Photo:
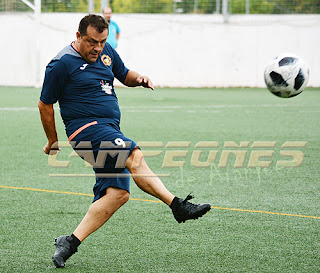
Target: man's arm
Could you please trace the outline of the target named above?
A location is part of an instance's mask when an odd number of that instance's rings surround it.
[[[116,39],[118,42],[120,34],[120,29],[117,23],[116,24]]]
[[[58,141],[57,133],[56,131],[54,113],[53,104],[49,104],[43,103],[40,99],[38,105],[39,108],[41,120],[43,127],[47,137],[48,141],[44,147],[43,146],[43,151],[47,154],[49,154],[52,146],[54,143]],[[54,150],[58,150],[58,147],[55,147]]]
[[[146,88],[151,88],[153,91],[154,89],[153,84],[150,79],[146,76],[142,76],[138,73],[134,71],[129,70],[125,79],[124,82],[125,85],[130,87],[141,86],[145,87]]]

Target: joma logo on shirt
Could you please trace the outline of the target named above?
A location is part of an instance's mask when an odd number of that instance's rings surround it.
[[[80,68],[80,70],[85,70],[85,68],[89,65],[87,64],[83,64]]]

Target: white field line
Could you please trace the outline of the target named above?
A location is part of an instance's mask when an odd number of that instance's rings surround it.
[[[257,104],[253,105],[253,104],[248,105],[236,104],[225,104],[221,105],[194,105],[190,106],[178,105],[165,105],[157,106],[147,105],[139,106],[123,106],[119,108],[124,109],[137,109],[135,108],[142,109],[156,109],[154,108],[161,109],[177,109],[196,108],[194,109],[201,108],[207,108],[211,109],[220,108],[254,108],[258,107],[262,108],[283,107],[310,107],[310,105],[306,106],[307,105],[279,104]],[[313,105],[313,107],[319,107],[320,105]]]
[[[266,108],[289,107],[310,107],[310,105],[306,106],[305,105],[283,104],[267,104],[253,105],[223,104],[221,105],[194,105],[190,106],[176,105],[172,105],[150,106],[124,106],[120,107],[122,111],[129,112],[173,112],[176,110],[180,110],[184,111],[189,112],[207,111],[213,109],[219,109],[219,110],[231,108]],[[0,111],[23,111],[38,112],[38,107],[0,107]],[[301,110],[298,112],[319,112],[319,110]],[[320,105],[312,105],[312,107],[320,107]],[[59,108],[55,106],[54,110],[59,110]]]
[[[126,109],[122,111],[124,112],[128,112],[137,113],[142,112],[140,113],[151,112],[159,112],[159,113],[163,112],[167,113],[168,112],[174,112],[174,110],[167,109],[169,110],[163,109],[148,109],[150,110],[144,109],[146,110],[140,109],[142,110],[136,109]]]
[[[0,107],[0,111],[30,111],[35,112],[33,111],[38,111],[38,108],[34,107]]]
[[[300,113],[315,113],[318,112],[316,113],[320,112],[320,110],[299,110]]]

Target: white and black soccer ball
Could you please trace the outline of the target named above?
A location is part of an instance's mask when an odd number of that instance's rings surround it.
[[[270,92],[279,97],[288,98],[296,96],[302,92],[305,88],[307,84],[309,77],[309,68],[302,59],[297,56],[293,54],[288,53],[284,53],[277,56],[269,63],[265,69],[264,76],[265,82]]]

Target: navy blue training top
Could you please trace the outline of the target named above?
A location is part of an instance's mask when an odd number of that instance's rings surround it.
[[[83,59],[78,51],[71,45],[65,47],[46,67],[45,76],[40,98],[41,101],[48,104],[55,104],[58,100],[62,118],[66,127],[71,126],[74,120],[90,120],[96,118],[105,118],[115,125],[119,126],[121,116],[116,94],[115,95],[113,83],[115,77],[123,83],[129,70],[125,66],[117,52],[107,43],[102,52],[95,63],[89,64]]]

